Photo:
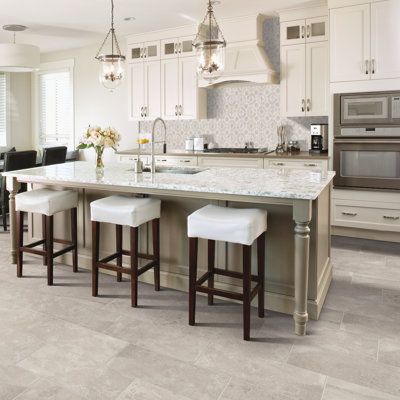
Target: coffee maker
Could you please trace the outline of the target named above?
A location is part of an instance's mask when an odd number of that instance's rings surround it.
[[[311,136],[311,146],[310,153],[328,153],[328,124],[311,124],[310,128]]]

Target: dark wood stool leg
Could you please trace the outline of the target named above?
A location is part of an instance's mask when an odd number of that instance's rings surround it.
[[[23,253],[21,250],[22,245],[23,247],[23,243],[24,213],[21,211],[17,211],[16,214],[17,239],[17,244],[16,248],[17,256],[17,277],[22,277],[23,271]]]
[[[122,267],[122,236],[123,234],[122,229],[123,229],[122,225],[116,225],[116,251],[118,254],[117,261],[117,265],[118,267]],[[117,272],[117,281],[120,282],[122,281],[122,274],[121,272]]]
[[[46,216],[46,244],[47,266],[47,275],[48,285],[53,285],[53,261],[54,241],[54,232],[53,227],[54,217],[52,216]]]
[[[154,219],[152,222],[153,245],[153,254],[157,262],[157,263],[154,267],[154,282],[155,290],[158,291],[160,290],[160,219]]]
[[[215,257],[215,241],[213,240],[208,240],[208,271],[212,274],[210,278],[208,280],[208,287],[210,288],[214,288],[214,277]],[[208,294],[208,305],[213,305],[213,294]]]
[[[195,325],[195,318],[196,296],[196,291],[197,269],[198,243],[198,238],[189,238],[189,245],[190,249],[189,256],[189,325]]]
[[[259,285],[258,298],[258,315],[260,318],[264,318],[265,311],[264,310],[264,300],[265,278],[265,232],[259,236],[257,240],[258,274]]]
[[[77,230],[77,208],[73,208],[71,211],[71,234],[72,242],[74,246],[74,248],[72,251],[72,256],[73,272],[78,272],[78,251]]]
[[[138,227],[130,227],[130,241],[131,263],[131,303],[132,307],[137,307],[138,301]]]
[[[98,295],[98,266],[97,264],[99,260],[99,252],[100,230],[100,223],[92,220],[92,296],[97,297]]]
[[[46,234],[46,216],[44,215],[42,215],[42,239],[45,240],[45,241],[43,244],[43,250],[46,251],[46,240],[47,235]],[[46,266],[47,264],[47,256],[45,255],[43,255],[43,265]]]
[[[251,246],[243,245],[243,336],[244,340],[250,340],[250,325],[251,303]]]

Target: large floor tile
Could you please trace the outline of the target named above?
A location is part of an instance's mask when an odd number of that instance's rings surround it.
[[[394,339],[382,338],[379,342],[379,346],[378,361],[381,362],[399,367],[400,367],[400,338],[398,335],[398,339]]]

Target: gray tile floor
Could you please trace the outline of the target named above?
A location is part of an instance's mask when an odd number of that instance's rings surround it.
[[[253,312],[252,343],[242,341],[242,317],[240,305],[221,302],[212,307],[207,307],[204,297],[198,300],[198,327],[187,326],[187,294],[165,289],[156,294],[150,285],[140,284],[140,309],[130,308],[128,282],[117,283],[111,276],[100,276],[100,298],[91,298],[90,275],[86,270],[74,275],[69,267],[56,265],[54,287],[46,287],[45,270],[37,259],[27,257],[24,279],[15,278],[15,267],[8,263],[8,235],[0,233],[0,399],[72,399],[164,400],[205,399],[262,399],[349,400],[400,399],[400,245],[370,243],[347,239],[333,240],[334,279],[320,321],[310,321],[308,337],[298,338],[293,333],[292,317],[270,312],[261,321]]]

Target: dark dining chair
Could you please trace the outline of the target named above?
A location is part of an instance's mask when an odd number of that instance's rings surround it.
[[[32,150],[33,151],[19,151],[7,152],[4,157],[4,172],[6,172],[24,169],[32,168],[36,166],[36,162],[37,152]],[[0,201],[1,205],[1,209],[3,224],[4,231],[7,231],[7,216],[8,208],[9,194],[6,188],[6,181],[5,177],[2,177],[1,182]],[[21,184],[19,191],[20,192],[26,191],[26,184]]]
[[[42,166],[46,166],[51,165],[65,163],[66,159],[67,151],[67,147],[65,146],[60,146],[56,147],[43,148]]]

